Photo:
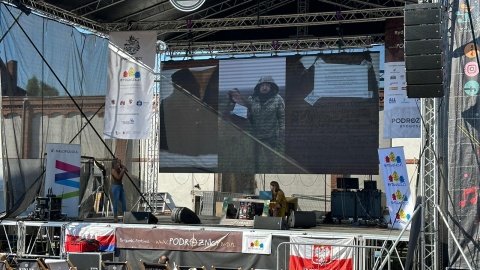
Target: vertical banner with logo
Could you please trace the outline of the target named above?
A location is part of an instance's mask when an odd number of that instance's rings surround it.
[[[127,58],[110,46],[109,65],[108,71],[107,90],[105,104],[104,131],[104,138],[109,139],[146,139],[149,137],[151,128],[151,120],[153,112],[152,104],[153,98],[153,85],[154,81],[153,74],[147,67],[136,62],[132,59]]]
[[[62,197],[62,213],[66,213],[68,217],[78,217],[79,194],[80,184],[81,149],[80,144],[54,144],[50,143],[46,145],[47,157],[45,180],[45,194],[47,194],[49,189],[51,189],[52,193],[58,197]]]
[[[415,203],[411,195],[410,185],[407,172],[403,147],[394,147],[390,148],[378,149],[381,170],[385,188],[387,207],[388,205],[392,227],[398,229],[402,229],[406,227],[413,214]]]
[[[420,99],[416,98],[408,98],[406,92],[405,66],[405,62],[392,62],[390,63],[385,63],[384,80],[384,138],[420,138],[421,125],[420,108]]]
[[[353,253],[354,247],[347,247],[345,246],[354,244],[354,238],[342,239],[325,239],[311,238],[299,236],[291,236],[290,241],[299,244],[292,244],[290,248],[289,269],[292,270],[317,269],[330,270],[353,270]]]
[[[112,43],[121,48],[135,58],[135,60],[142,62],[148,66],[153,69],[155,68],[156,50],[157,35],[157,31],[121,31],[117,32],[109,32],[109,38]]]
[[[420,99],[407,98],[406,87],[404,49],[404,18],[386,19],[385,61],[384,74],[384,123],[383,138],[420,138]]]

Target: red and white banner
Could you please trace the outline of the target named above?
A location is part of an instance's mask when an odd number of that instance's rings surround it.
[[[157,37],[157,31],[120,31],[116,32],[109,32],[110,38],[109,36],[110,41],[127,52],[131,55],[137,60],[145,64],[153,69],[155,68],[156,51]]]
[[[289,270],[296,270],[314,269],[318,270],[353,270],[354,238],[342,239],[328,239],[310,238],[299,236],[291,236],[290,241],[299,244],[292,244],[290,248]],[[353,247],[346,247],[350,245]]]
[[[82,241],[80,240],[95,240],[99,242],[98,250],[94,251],[114,251],[115,247],[115,228],[113,227],[98,226],[92,225],[85,225],[70,225],[66,228],[65,237],[65,252],[83,252],[77,247]]]
[[[384,183],[387,205],[389,209],[390,217],[393,228],[402,229],[406,227],[412,217],[415,204],[414,198],[412,198],[411,193],[403,147],[394,147],[390,148],[378,149],[381,170]]]

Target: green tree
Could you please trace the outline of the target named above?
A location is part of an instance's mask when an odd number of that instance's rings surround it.
[[[59,94],[58,90],[54,87],[49,85],[44,82],[40,82],[36,77],[37,76],[33,76],[32,78],[28,80],[26,87],[27,95],[30,96],[41,96],[43,91],[43,96],[58,96]]]

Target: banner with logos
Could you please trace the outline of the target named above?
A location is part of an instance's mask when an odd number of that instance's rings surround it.
[[[225,231],[185,230],[175,230],[151,228],[116,228],[116,247],[120,248],[137,249],[151,249],[172,250],[195,251],[233,252],[242,253],[242,232]]]
[[[112,43],[121,48],[135,58],[136,60],[141,62],[153,69],[155,69],[156,51],[157,31],[120,31],[116,32],[109,32],[109,38]]]
[[[416,98],[408,98],[406,91],[405,66],[405,62],[393,62],[389,63],[385,63],[384,80],[384,123],[383,138],[420,138],[421,134],[421,128],[420,99]]]
[[[242,253],[266,254],[271,254],[272,239],[272,235],[268,233],[254,232],[244,232],[242,242]]]
[[[410,220],[414,211],[415,203],[414,198],[412,198],[404,154],[404,150],[403,147],[394,147],[390,148],[378,149],[381,170],[384,183],[387,205],[389,209],[390,219],[393,228],[402,229],[408,225],[407,230],[410,226]]]
[[[63,144],[47,143],[46,145],[47,157],[45,179],[45,195],[49,195],[49,190],[57,197],[62,197],[62,203],[61,212],[65,214],[69,217],[78,217],[79,194],[80,184],[81,149],[80,144]]]
[[[130,58],[125,58],[121,51],[117,51],[111,47],[109,58],[109,62],[106,99],[105,102],[104,135],[104,139],[146,139],[149,137],[151,128],[151,120],[153,113],[153,92],[154,76],[151,70]]]
[[[289,269],[292,270],[317,269],[330,270],[353,270],[353,261],[354,247],[345,247],[354,244],[354,238],[340,239],[323,239],[298,236],[291,236],[290,241],[299,244],[292,244],[290,248]]]

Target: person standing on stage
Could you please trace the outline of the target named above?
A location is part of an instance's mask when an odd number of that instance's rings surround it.
[[[114,222],[118,222],[118,217],[117,213],[118,207],[118,200],[122,205],[122,216],[126,211],[126,201],[125,196],[122,179],[126,171],[127,171],[126,167],[122,165],[121,160],[115,158],[112,162],[112,167],[111,172],[112,180],[113,206]]]
[[[272,181],[270,184],[270,188],[272,192],[272,199],[270,204],[272,212],[273,217],[281,217],[285,220],[287,207],[287,202],[286,197],[284,193],[280,188],[279,183],[276,181]]]

